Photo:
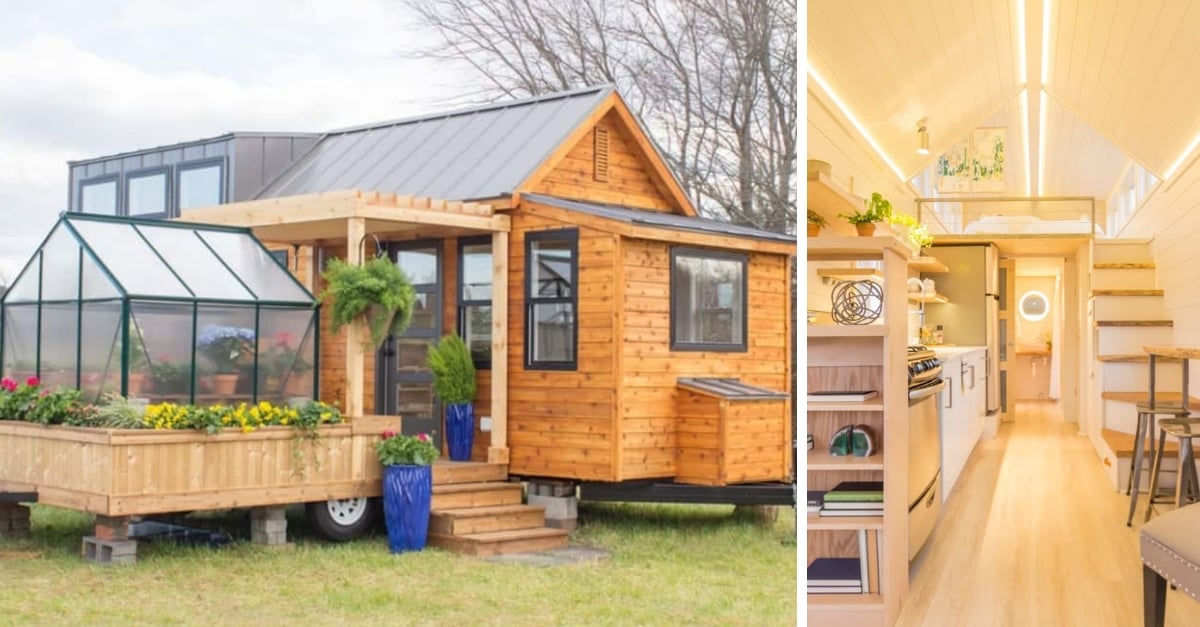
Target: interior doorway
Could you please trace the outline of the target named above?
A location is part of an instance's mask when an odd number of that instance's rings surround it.
[[[1014,354],[1011,360],[1009,381],[1013,388],[1012,398],[1017,402],[1030,401],[1058,401],[1063,395],[1063,332],[1066,308],[1066,287],[1064,283],[1064,271],[1065,259],[1060,257],[1014,258],[1013,321],[1013,340]]]

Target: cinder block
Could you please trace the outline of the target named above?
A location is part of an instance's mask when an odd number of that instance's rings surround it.
[[[564,530],[569,532],[574,531],[578,528],[578,519],[576,518],[556,519],[547,517],[545,521],[545,526],[548,527]]]
[[[548,522],[552,520],[562,520],[577,519],[578,515],[577,510],[577,498],[572,496],[568,497],[558,497],[538,495],[529,495],[527,500],[529,505],[541,506],[545,508],[545,515]]]
[[[97,515],[95,520],[94,533],[96,537],[105,540],[127,540],[129,537],[129,531],[130,517],[112,517],[101,515]]]
[[[82,541],[82,556],[84,560],[102,564],[132,564],[136,562],[136,554],[137,542],[133,540],[109,540],[92,536],[85,536]]]
[[[286,508],[282,507],[257,507],[251,509],[251,520],[278,521],[286,521]]]

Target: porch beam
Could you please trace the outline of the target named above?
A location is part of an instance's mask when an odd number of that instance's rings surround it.
[[[345,372],[346,378],[344,414],[355,419],[364,415],[363,403],[365,355],[362,337],[364,329],[362,322],[356,319],[346,326],[346,359]],[[365,235],[365,220],[360,217],[347,219],[346,232],[347,242],[346,255],[347,263],[354,266],[361,265],[363,258],[359,243]]]
[[[495,231],[492,236],[492,278],[491,377],[491,415],[492,419],[491,442],[487,460],[491,463],[506,463],[510,460],[507,444],[508,340],[508,289],[509,267],[508,236],[507,231]]]
[[[364,204],[357,210],[356,215],[373,220],[435,226],[446,226],[486,231],[510,231],[510,218],[505,215],[488,215],[457,213],[433,209],[411,208],[372,204]]]

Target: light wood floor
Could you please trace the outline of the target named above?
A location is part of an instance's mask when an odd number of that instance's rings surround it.
[[[1063,422],[1056,402],[1018,403],[1016,421],[1003,424],[996,440],[981,440],[944,508],[934,533],[912,565],[909,595],[897,624],[902,627],[951,626],[1137,626],[1142,622],[1142,573],[1136,536],[1144,506],[1140,507],[1132,529],[1125,526],[1129,497],[1112,489],[1088,440],[1077,433],[1077,425]],[[1200,626],[1200,603],[1177,591],[1168,592],[1166,625]]]

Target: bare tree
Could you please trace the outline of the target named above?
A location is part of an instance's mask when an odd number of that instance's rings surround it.
[[[521,97],[604,83],[615,84],[671,164],[694,204],[707,214],[777,232],[795,232],[796,204],[797,31],[795,3],[783,0],[401,0],[414,9],[422,23],[440,33],[440,45],[418,51],[417,56],[470,65],[488,85],[478,96]]]

